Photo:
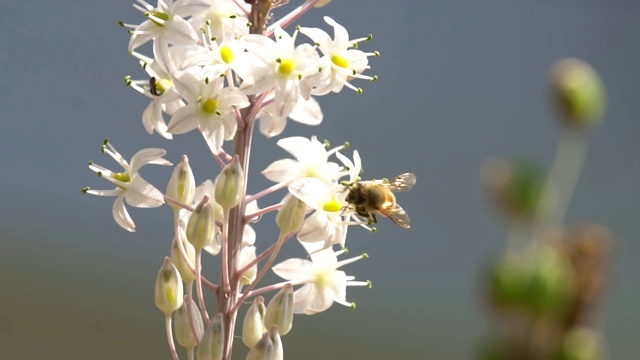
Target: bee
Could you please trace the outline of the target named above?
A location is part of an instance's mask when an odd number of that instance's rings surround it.
[[[356,214],[367,219],[369,223],[377,223],[376,214],[381,214],[387,217],[397,225],[406,229],[410,227],[410,221],[407,214],[396,202],[394,192],[406,191],[411,189],[416,182],[416,176],[412,173],[404,173],[391,180],[382,180],[360,181],[347,185],[348,193],[345,199],[349,206],[352,206]]]
[[[151,77],[149,80],[149,92],[153,95],[158,96],[162,95],[160,91],[157,86],[158,81],[155,77]]]

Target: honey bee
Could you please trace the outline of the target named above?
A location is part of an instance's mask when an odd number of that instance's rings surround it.
[[[381,214],[389,218],[397,225],[406,229],[410,227],[410,221],[407,214],[396,202],[394,192],[406,191],[411,189],[414,185],[416,181],[416,176],[412,173],[404,173],[391,180],[382,180],[360,181],[347,185],[348,192],[345,201],[352,206],[356,214],[367,219],[369,223],[377,223],[376,214]]]
[[[149,80],[149,92],[153,95],[158,96],[162,95],[160,91],[157,86],[158,81],[155,77],[151,77]]]

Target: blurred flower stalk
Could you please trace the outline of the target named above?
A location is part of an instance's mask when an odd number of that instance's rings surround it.
[[[612,234],[601,225],[589,223],[569,228],[564,228],[564,217],[585,160],[589,135],[602,119],[605,101],[604,89],[598,74],[586,63],[577,59],[566,59],[559,62],[551,71],[551,91],[560,119],[560,135],[555,159],[546,177],[541,166],[530,160],[488,159],[482,168],[481,179],[489,195],[506,220],[509,228],[506,246],[503,253],[492,261],[487,271],[483,288],[486,301],[496,321],[497,333],[483,344],[480,358],[488,360],[598,360],[606,358],[605,347],[597,325],[598,317],[598,304],[606,286],[608,265],[612,249]]]
[[[272,10],[288,2],[284,0],[158,0],[157,7],[140,0],[133,5],[145,19],[139,25],[120,24],[130,30],[129,50],[147,74],[141,81],[126,77],[126,84],[150,100],[142,115],[142,124],[149,134],[155,133],[168,140],[185,133],[200,132],[214,168],[210,178],[198,185],[186,154],[175,167],[164,194],[139,174],[140,168],[148,164],[171,166],[164,149],[152,148],[140,150],[128,161],[106,139],[101,149],[124,168],[119,173],[90,162],[89,168],[116,186],[113,190],[82,189],[87,194],[116,197],[112,213],[117,224],[131,233],[137,228],[124,203],[141,209],[170,205],[174,213],[172,243],[155,282],[155,304],[164,314],[169,349],[174,359],[180,359],[175,342],[186,349],[187,358],[200,360],[231,359],[236,333],[249,349],[247,359],[283,359],[282,337],[291,331],[294,314],[315,314],[326,310],[334,303],[355,307],[345,299],[348,286],[371,286],[369,281],[358,281],[341,269],[355,261],[366,258],[366,254],[339,260],[346,253],[345,242],[349,226],[361,227],[370,232],[376,219],[370,205],[347,201],[354,188],[382,196],[379,207],[386,207],[386,215],[402,227],[409,228],[408,218],[388,190],[377,193],[363,183],[372,183],[384,190],[394,182],[360,182],[361,160],[357,150],[346,156],[347,144],[331,148],[314,136],[281,138],[276,144],[294,157],[276,160],[262,172],[274,185],[250,195],[247,191],[252,142],[255,126],[268,139],[282,134],[288,119],[307,125],[319,125],[323,119],[321,107],[314,98],[348,89],[362,94],[362,89],[351,84],[356,81],[374,82],[378,77],[363,74],[369,67],[369,58],[380,53],[360,51],[359,44],[372,40],[371,35],[353,39],[342,25],[328,17],[323,18],[333,31],[333,37],[322,29],[299,26],[287,31],[304,13],[327,4],[328,0],[306,0],[277,20],[272,18]],[[277,238],[256,234],[251,225],[272,213],[276,213]],[[309,256],[276,261],[283,246],[295,236]],[[203,256],[220,256],[220,268],[216,271],[203,269]],[[394,184],[406,191],[416,182],[414,174],[406,174]],[[259,208],[258,200],[282,190],[282,200]],[[284,279],[281,283],[263,284],[264,276],[271,271]],[[246,315],[239,321],[239,310],[246,304]],[[152,57],[137,51],[145,47]],[[267,303],[262,296],[273,295]]]

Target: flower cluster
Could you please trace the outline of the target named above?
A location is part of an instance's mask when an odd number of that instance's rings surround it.
[[[363,211],[347,200],[352,186],[360,181],[361,159],[356,150],[350,158],[343,153],[348,144],[332,148],[315,137],[294,136],[280,139],[276,144],[294,157],[275,161],[263,171],[264,176],[277,184],[251,195],[247,193],[249,158],[253,128],[259,119],[259,131],[267,137],[281,135],[288,118],[307,125],[319,125],[323,119],[322,109],[314,97],[340,92],[344,87],[362,93],[362,89],[351,84],[355,80],[375,81],[377,77],[363,74],[369,67],[368,58],[380,53],[359,51],[358,43],[371,40],[371,36],[351,39],[346,29],[331,18],[325,17],[326,23],[333,28],[333,37],[320,28],[297,27],[291,34],[284,30],[308,10],[325,5],[328,1],[311,0],[305,2],[271,25],[271,10],[285,2],[258,0],[241,2],[236,0],[159,0],[155,7],[141,0],[133,6],[142,12],[145,19],[140,25],[120,24],[130,29],[129,50],[139,61],[150,79],[134,80],[128,76],[125,83],[151,100],[142,115],[143,127],[151,134],[156,133],[167,139],[196,130],[201,133],[213,157],[222,169],[215,178],[197,185],[186,154],[175,168],[164,194],[142,178],[138,171],[145,164],[171,165],[162,149],[142,149],[128,163],[106,139],[102,150],[113,157],[125,170],[117,173],[90,162],[89,168],[116,185],[114,190],[84,190],[91,195],[118,196],[112,210],[115,221],[127,231],[135,231],[135,225],[124,206],[125,201],[133,207],[156,207],[168,203],[174,210],[174,232],[170,255],[165,259],[156,281],[156,305],[165,313],[169,345],[174,359],[178,359],[171,323],[173,318],[177,341],[187,349],[190,359],[197,353],[199,359],[230,359],[237,311],[248,299],[255,298],[243,324],[243,341],[251,350],[248,358],[280,359],[283,355],[280,338],[290,330],[294,313],[314,314],[328,309],[334,302],[353,307],[346,299],[346,286],[369,286],[370,282],[358,281],[339,269],[346,264],[365,258],[366,254],[339,261],[338,256],[344,253],[348,226],[369,228],[370,219],[362,219]],[[275,221],[280,235],[269,244],[268,236],[258,237],[250,224],[273,212],[278,212]],[[310,259],[290,259],[274,264],[282,246],[295,235],[306,250]],[[220,283],[216,284],[206,278],[202,268],[202,252],[221,257]],[[281,201],[261,208],[256,201],[279,190],[287,190]],[[218,301],[214,317],[208,315],[204,288],[213,293]],[[257,286],[270,269],[285,280],[281,283]],[[261,294],[278,291],[265,308]],[[137,51],[151,41],[152,58]],[[383,204],[390,211],[398,210],[394,197]],[[233,141],[233,152],[227,153],[224,148],[227,141]],[[301,33],[309,42],[299,43]]]

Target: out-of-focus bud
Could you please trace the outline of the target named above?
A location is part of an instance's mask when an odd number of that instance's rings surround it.
[[[533,275],[528,295],[528,300],[531,307],[537,314],[561,317],[565,315],[568,309],[575,286],[573,270],[568,260],[554,249],[550,247],[544,247],[535,253]]]
[[[526,300],[531,282],[532,275],[529,267],[522,255],[511,253],[506,253],[490,270],[489,292],[493,306],[501,310],[509,309],[523,306]]]
[[[553,95],[567,125],[577,129],[587,129],[592,128],[598,124],[603,116],[606,99],[604,87],[598,74],[592,67],[583,61],[578,59],[569,58],[562,60],[555,65],[551,73],[552,88],[554,93]]]
[[[196,251],[199,251],[212,242],[216,233],[216,227],[214,213],[214,209],[210,201],[208,196],[205,196],[198,206],[194,210],[190,216],[186,230],[186,235],[189,242],[195,247]]]
[[[195,275],[188,264],[184,260],[181,254],[178,241],[182,241],[182,245],[186,256],[191,265],[195,267],[195,261],[196,257],[195,252],[195,248],[187,241],[182,240],[178,240],[178,238],[174,238],[171,249],[170,253],[170,257],[172,262],[176,267],[180,273],[182,279],[185,283],[189,283],[195,280]]]
[[[264,300],[262,297],[258,297],[248,309],[243,322],[242,335],[242,339],[244,343],[248,348],[252,348],[259,341],[266,329],[264,328],[263,321],[266,312],[266,308],[264,304]]]
[[[251,262],[256,259],[256,247],[252,245],[247,246],[243,244],[243,246],[240,252],[240,259],[239,263],[241,268],[247,265]],[[257,273],[257,264],[255,264],[241,275],[240,282],[243,286],[251,284],[255,280]]]
[[[155,304],[161,311],[168,315],[180,308],[183,302],[183,286],[181,277],[179,271],[172,263],[169,257],[165,257],[164,263],[157,275],[155,286]]]
[[[187,301],[183,301],[182,305],[174,314],[175,335],[178,343],[182,346],[189,349],[195,348],[199,342],[204,332],[204,327],[201,313],[192,298]],[[190,303],[192,321],[189,318],[189,301]],[[193,329],[191,326],[191,322],[193,322]]]
[[[477,352],[477,358],[480,360],[507,360],[508,358],[506,351],[507,348],[501,339],[495,338],[486,338],[481,340]]]
[[[521,160],[509,161],[499,158],[491,158],[484,162],[481,171],[481,180],[498,207],[510,218],[533,220],[543,213],[550,205],[553,200],[551,191],[545,195],[544,190],[545,183],[544,174],[541,166],[530,160]]]
[[[224,348],[224,326],[222,313],[218,313],[212,320],[205,330],[204,334],[198,347],[196,353],[198,360],[220,360],[223,358]]]
[[[292,327],[293,317],[294,312],[293,301],[294,300],[293,287],[291,284],[287,284],[273,297],[267,306],[266,313],[264,319],[264,324],[265,328],[269,329],[273,326],[277,326],[278,330],[278,333],[284,336],[289,332]]]
[[[242,199],[244,192],[245,183],[244,182],[244,173],[239,161],[239,157],[235,155],[232,160],[221,172],[216,179],[215,184],[215,201],[224,209],[228,210],[238,205]]]
[[[591,329],[583,327],[579,328],[575,328],[568,332],[563,340],[558,360],[599,360],[604,358],[601,338],[598,333]]]
[[[298,231],[304,219],[307,205],[296,197],[289,194],[285,198],[283,207],[280,210],[276,218],[276,223],[284,235]]]
[[[189,165],[188,159],[186,155],[183,155],[181,163],[176,166],[168,184],[166,192],[168,196],[185,204],[192,204],[194,197],[196,188],[194,175]],[[176,205],[169,203],[174,209],[182,209]]]
[[[264,332],[261,338],[251,349],[247,355],[246,360],[272,360],[276,354],[276,350],[274,346],[273,340],[269,332]]]

